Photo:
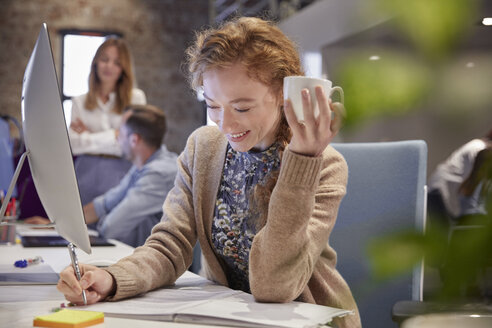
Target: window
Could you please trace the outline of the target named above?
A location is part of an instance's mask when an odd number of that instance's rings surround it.
[[[67,125],[69,125],[71,120],[71,108],[72,104],[71,97],[88,92],[88,79],[90,71],[90,65],[97,49],[109,36],[121,36],[119,33],[77,30],[61,30],[62,42],[62,62],[61,87],[63,106]]]

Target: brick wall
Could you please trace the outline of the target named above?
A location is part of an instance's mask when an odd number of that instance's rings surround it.
[[[208,23],[208,1],[199,0],[44,0],[0,0],[0,114],[9,114],[20,120],[20,100],[23,73],[43,21],[47,22],[50,33],[57,71],[61,73],[61,38],[58,31],[62,29],[78,29],[109,30],[122,33],[129,44],[133,55],[138,86],[146,93],[148,102],[164,109],[168,118],[168,132],[164,140],[169,148],[178,152],[183,149],[187,137],[194,129],[203,124],[205,117],[204,109],[189,89],[181,67],[184,51],[193,38],[193,31]]]

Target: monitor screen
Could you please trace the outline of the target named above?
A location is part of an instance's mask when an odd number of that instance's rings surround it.
[[[55,223],[55,227],[58,233],[67,240],[87,253],[92,253],[83,213],[68,135],[53,58],[50,41],[46,24],[43,24],[25,71],[23,82],[21,107],[22,111],[22,124],[25,144],[33,180],[41,202],[50,220]]]

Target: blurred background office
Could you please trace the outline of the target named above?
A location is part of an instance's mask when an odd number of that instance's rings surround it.
[[[206,1],[127,1],[111,0],[102,2],[96,0],[82,1],[36,0],[20,1],[1,0],[0,5],[0,46],[2,50],[0,57],[0,113],[13,115],[20,120],[20,96],[23,73],[42,22],[47,22],[49,30],[60,86],[63,87],[62,75],[64,71],[62,64],[62,36],[69,30],[93,32],[107,32],[120,35],[128,42],[132,52],[138,87],[144,91],[148,102],[163,108],[168,108],[167,116],[169,120],[168,133],[166,138],[169,148],[179,152],[184,146],[188,134],[204,122],[204,112],[196,99],[190,92],[181,72],[180,63],[185,49],[192,36],[192,31],[208,22],[208,5]],[[79,63],[79,67],[90,68],[90,58],[88,63]],[[64,96],[72,96],[86,92],[74,91]],[[87,88],[87,80],[77,81]],[[99,46],[95,44],[93,51]]]
[[[69,31],[115,33],[123,36],[132,49],[138,86],[145,92],[148,102],[168,109],[169,129],[166,138],[170,150],[180,153],[189,133],[206,121],[204,107],[189,90],[181,70],[183,51],[191,39],[194,30],[204,25],[224,20],[235,13],[268,16],[278,20],[282,29],[297,41],[303,53],[308,75],[328,77],[345,89],[349,118],[339,137],[343,142],[418,139],[424,139],[429,145],[428,171],[432,172],[438,163],[467,140],[486,133],[491,125],[492,91],[492,28],[483,18],[492,17],[492,2],[481,0],[456,0],[451,2],[415,0],[401,7],[407,8],[407,20],[421,26],[424,32],[406,33],[404,23],[398,25],[394,8],[400,1],[372,0],[265,0],[261,1],[229,0],[110,0],[102,2],[95,0],[66,1],[56,0],[1,0],[0,8],[0,115],[8,114],[20,120],[20,96],[23,73],[42,21],[48,24],[61,87],[66,82],[61,78],[65,69],[62,65],[63,37]],[[445,21],[447,25],[432,24]],[[439,11],[442,5],[449,9]]]
[[[67,84],[69,80],[88,85],[70,69],[70,43],[66,36],[103,38],[111,33],[123,37],[132,50],[138,88],[143,90],[149,103],[165,108],[168,125],[166,144],[171,151],[181,153],[190,132],[207,122],[204,103],[188,89],[181,67],[184,51],[193,38],[193,31],[207,25],[223,21],[236,14],[267,17],[277,20],[281,29],[299,44],[307,75],[328,78],[345,90],[347,117],[336,142],[368,142],[424,139],[428,147],[427,176],[456,149],[469,140],[486,134],[492,125],[492,1],[488,0],[207,0],[43,0],[0,0],[0,114],[10,116],[20,121],[22,76],[42,22],[48,25],[68,122],[70,113],[70,97],[87,91],[75,91]],[[77,59],[72,67],[90,67]],[[19,135],[14,123],[10,129],[14,136]],[[80,47],[85,50],[96,49],[98,45]],[[86,55],[89,61],[93,53]]]
[[[166,139],[169,148],[176,152],[181,151],[190,132],[203,123],[205,115],[201,105],[191,93],[181,71],[180,64],[184,50],[192,36],[193,30],[207,23],[207,3],[202,1],[51,1],[19,1],[0,1],[0,73],[0,113],[21,121],[21,93],[23,73],[43,21],[47,23],[57,70],[67,124],[71,118],[71,97],[80,95],[88,91],[88,76],[92,58],[99,45],[110,35],[120,36],[127,42],[132,51],[133,67],[137,74],[134,84],[144,91],[148,102],[152,102],[162,108],[168,108],[168,131]],[[46,216],[37,196],[30,174],[28,165],[24,165],[17,183],[17,197],[19,201],[20,217]],[[13,137],[20,135],[14,125],[10,124]],[[19,153],[13,159],[19,159]],[[7,185],[0,188],[6,189]]]

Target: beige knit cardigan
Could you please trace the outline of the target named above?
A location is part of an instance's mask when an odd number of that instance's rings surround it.
[[[329,145],[320,157],[310,157],[298,155],[286,149],[283,155],[278,181],[272,193],[269,205],[267,223],[255,236],[250,250],[249,277],[251,292],[258,302],[288,302],[294,300],[353,310],[357,314],[344,317],[336,323],[341,327],[361,327],[356,304],[346,283],[336,269],[336,253],[327,243],[335,222],[339,205],[346,191],[348,170],[344,158]],[[178,172],[174,187],[169,193],[164,203],[162,220],[155,227],[144,245],[136,249],[132,255],[121,260],[107,269],[116,280],[116,294],[109,300],[117,300],[129,297],[173,283],[191,265],[195,241],[199,240],[203,253],[205,277],[223,285],[228,286],[223,264],[214,252],[211,231],[215,202],[223,170],[227,140],[215,127],[202,127],[195,131],[189,138],[185,149],[178,159]]]

